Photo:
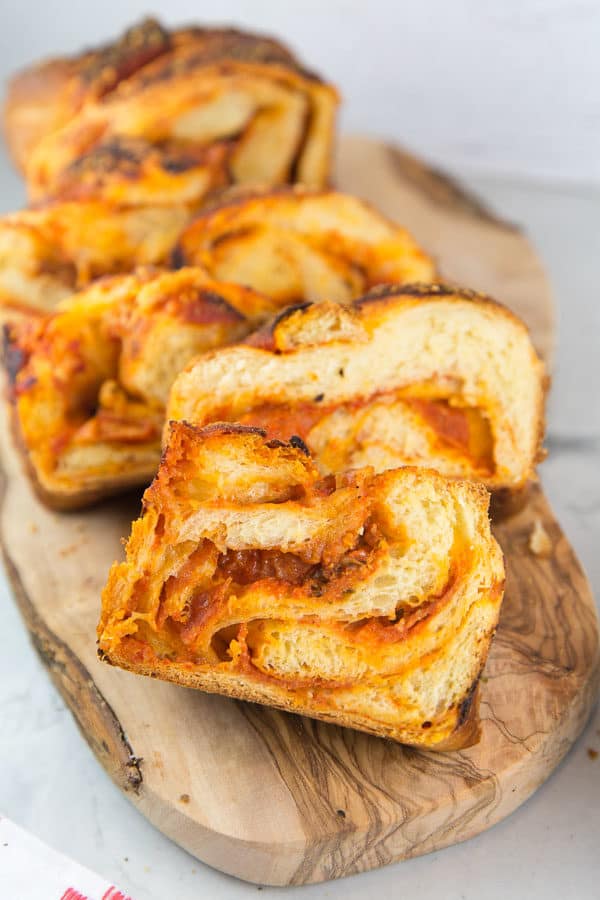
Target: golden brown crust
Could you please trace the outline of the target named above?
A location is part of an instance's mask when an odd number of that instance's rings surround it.
[[[158,475],[144,497],[144,515],[133,525],[125,563],[113,565],[105,591],[98,633],[100,658],[126,669],[192,687],[273,706],[431,749],[453,749],[470,745],[478,736],[477,685],[497,619],[503,588],[503,569],[500,551],[491,535],[487,515],[489,496],[480,485],[446,481],[434,472],[406,468],[376,476],[368,469],[323,479],[303,449],[292,442],[270,440],[259,428],[220,423],[204,428],[174,422]]]
[[[5,112],[5,129],[13,157],[26,174],[32,199],[74,197],[81,177],[86,197],[112,200],[127,193],[128,180],[131,203],[156,202],[170,191],[196,207],[215,189],[234,182],[277,183],[295,179],[322,186],[328,178],[337,92],[301,66],[284,46],[272,39],[232,29],[186,28],[170,32],[151,19],[130,29],[113,44],[67,59],[50,61],[22,72],[11,81]],[[138,164],[125,178],[113,148],[136,139]],[[216,152],[201,154],[202,147]],[[264,148],[270,134],[270,148]]]
[[[346,714],[342,711],[320,710],[318,714],[308,707],[299,707],[290,696],[277,692],[270,693],[263,685],[258,686],[242,674],[236,674],[235,678],[228,679],[220,675],[204,672],[195,672],[174,663],[159,665],[134,661],[125,654],[115,652],[107,653],[99,647],[98,656],[101,661],[139,675],[171,682],[187,688],[223,695],[237,700],[265,705],[290,713],[317,719],[330,724],[362,731],[377,737],[386,738],[404,743],[410,743],[397,737],[397,730],[383,723],[375,725],[369,718],[353,714]],[[438,752],[450,752],[469,748],[479,742],[481,735],[481,725],[479,712],[480,698],[479,678],[474,688],[470,688],[459,707],[467,706],[467,712],[448,737],[431,746],[424,742],[413,745],[421,748]]]
[[[121,81],[132,76],[135,72],[171,48],[172,42],[167,32],[155,20],[148,19],[130,28],[115,42],[66,58],[43,61],[15,74],[9,82],[4,114],[5,137],[16,165],[23,171],[28,157],[36,144],[47,134],[66,123],[89,99],[105,95],[116,88]]]

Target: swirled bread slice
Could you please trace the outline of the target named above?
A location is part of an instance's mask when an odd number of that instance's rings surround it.
[[[149,483],[158,468],[165,405],[170,385],[183,364],[202,351],[243,337],[273,308],[269,300],[242,286],[216,283],[200,269],[188,268],[173,272],[140,269],[135,275],[106,277],[62,304],[58,312],[43,318],[27,318],[6,327],[5,361],[12,381],[11,398],[15,434],[38,493],[53,508],[75,508],[135,485]]]
[[[298,181],[320,188],[328,179],[338,96],[335,89],[301,67],[286,47],[271,39],[232,29],[186,28],[169,32],[152,19],[132,28],[117,43],[68,59],[51,60],[13,78],[6,107],[6,129],[14,155],[24,170],[32,199],[81,196],[144,203],[169,202],[169,198],[199,204],[207,194],[227,183],[274,184]]]
[[[323,474],[371,464],[378,471],[408,464],[432,467],[446,475],[483,481],[490,489],[518,489],[533,476],[543,430],[544,370],[523,323],[503,307],[480,295],[440,285],[385,286],[348,306],[327,303],[290,308],[243,344],[207,354],[191,363],[173,383],[166,418],[205,425],[220,420],[265,427],[270,436],[285,439],[298,434],[314,454]]]
[[[49,312],[62,300],[97,277],[131,271],[137,265],[158,265],[166,262],[182,229],[191,216],[184,206],[163,206],[127,208],[99,202],[64,202],[16,212],[0,218],[0,307],[6,315],[12,311]]]
[[[323,479],[299,439],[288,443],[268,439],[259,428],[217,425],[199,429],[186,423],[174,423],[157,478],[145,494],[143,516],[133,524],[125,561],[113,565],[102,599],[102,614],[98,629],[100,656],[115,665],[196,688],[266,704],[431,749],[451,749],[470,745],[478,736],[476,690],[500,610],[504,576],[502,553],[491,534],[487,512],[489,495],[481,485],[445,479],[433,471],[404,468],[376,475],[368,468]]]
[[[174,260],[181,264],[201,265],[216,278],[246,284],[275,299],[282,305],[303,301],[329,300],[347,303],[381,282],[431,281],[435,275],[433,263],[405,229],[388,220],[370,206],[353,196],[334,191],[310,191],[297,186],[259,193],[239,192],[225,199],[193,221],[184,231],[174,253]]]
[[[45,137],[69,122],[85,104],[114,90],[122,80],[132,76],[146,65],[166,52],[172,42],[168,33],[156,20],[148,19],[126,30],[123,35],[114,42],[67,57],[49,59],[31,66],[15,74],[9,82],[4,111],[4,125],[5,137],[14,160],[22,171],[35,146]]]

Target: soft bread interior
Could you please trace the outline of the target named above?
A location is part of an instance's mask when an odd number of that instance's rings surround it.
[[[308,191],[304,188],[296,187],[255,194],[239,194],[196,219],[183,233],[175,253],[176,258],[184,262],[202,265],[215,277],[247,284],[277,300],[281,305],[302,300],[314,301],[329,300],[346,303],[383,281],[426,281],[434,278],[434,265],[406,230],[389,221],[367,204],[352,196],[333,191]]]
[[[131,209],[98,202],[64,202],[10,214],[0,219],[0,306],[5,312],[11,308],[48,312],[79,287],[85,287],[95,277],[130,271],[136,266],[161,264],[165,262],[191,213],[184,207],[176,205],[159,207],[149,206]]]
[[[489,530],[487,493],[480,485],[447,481],[434,472],[404,468],[376,475],[368,468],[323,479],[302,444],[270,440],[260,430],[237,425],[216,425],[201,429],[174,422],[159,473],[144,497],[144,514],[133,526],[125,562],[113,566],[104,595],[99,633],[100,651],[109,661],[140,672],[275,705],[382,734],[419,746],[444,747],[461,729],[497,621],[504,577],[501,553]]]
[[[241,338],[272,309],[271,301],[239,285],[217,284],[200,269],[187,268],[172,272],[144,269],[132,275],[107,278],[62,303],[57,312],[44,318],[24,320],[8,328],[6,360],[13,381],[12,398],[17,435],[42,496],[51,504],[71,507],[152,479],[158,465],[165,405],[172,382],[183,365],[202,351]]]
[[[444,286],[384,287],[349,307],[329,303],[292,308],[247,340],[246,344],[207,354],[189,365],[179,376],[171,389],[167,417],[203,425],[215,421],[236,421],[265,428],[271,436],[284,439],[296,434],[306,442],[324,474],[370,464],[378,471],[404,464],[430,466],[449,476],[479,479],[494,489],[517,489],[533,476],[543,431],[544,371],[524,325],[508,311],[484,297]]]

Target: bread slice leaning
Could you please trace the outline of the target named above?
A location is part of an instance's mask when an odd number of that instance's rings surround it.
[[[182,366],[201,351],[242,338],[274,309],[271,301],[244,287],[213,282],[202,270],[187,267],[174,273],[143,268],[131,275],[106,278],[61,304],[59,311],[45,317],[23,319],[6,327],[4,357],[11,384],[10,397],[14,433],[36,491],[47,505],[59,509],[80,507],[138,484],[148,485],[156,471],[160,457],[164,410],[170,386]]]
[[[103,595],[98,635],[101,658],[131,671],[288,710],[430,749],[451,749],[469,745],[478,738],[477,687],[497,621],[503,592],[504,569],[501,551],[491,534],[487,512],[489,495],[481,485],[445,479],[433,471],[403,468],[376,475],[368,468],[323,479],[300,441],[272,441],[258,428],[219,424],[200,429],[185,423],[174,423],[157,478],[145,494],[143,515],[133,525],[125,562],[113,564]]]
[[[0,218],[0,316],[7,317],[14,312],[49,313],[63,300],[101,276],[129,272],[137,266],[165,264],[181,231],[192,215],[184,205],[127,207],[101,202],[81,201],[48,204],[34,209],[26,209]]]
[[[368,204],[353,196],[332,190],[315,191],[296,186],[248,193],[241,190],[219,200],[216,205],[202,214],[185,229],[174,252],[174,261],[180,264],[201,265],[216,278],[245,284],[277,300],[280,305],[308,301],[330,300],[347,303],[381,282],[431,281],[435,276],[434,263],[404,228],[389,220]]]
[[[243,344],[206,354],[191,363],[173,383],[166,418],[204,425],[221,420],[264,427],[271,437],[287,439],[296,434],[309,446],[323,474],[371,464],[378,472],[401,465],[431,466],[446,475],[482,481],[492,490],[516,491],[534,476],[543,430],[545,374],[523,323],[503,307],[485,297],[444,285],[383,286],[348,306],[327,303],[290,308]]]

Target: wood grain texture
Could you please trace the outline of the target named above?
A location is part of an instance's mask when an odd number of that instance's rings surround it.
[[[495,529],[507,556],[508,583],[501,621],[486,670],[482,696],[483,736],[478,746],[450,754],[429,754],[345,729],[139,677],[105,666],[96,658],[95,633],[100,593],[110,562],[121,555],[120,541],[139,511],[139,495],[81,513],[64,515],[44,509],[33,496],[4,426],[0,446],[4,472],[0,532],[6,567],[18,602],[37,649],[100,762],[140,810],[165,833],[206,863],[250,881],[274,884],[300,884],[339,877],[428,852],[471,837],[508,815],[547,778],[584,726],[599,685],[600,656],[595,606],[582,570],[537,486],[520,512]],[[518,232],[496,223],[459,190],[380,145],[350,140],[343,143],[339,171],[341,184],[378,203],[378,196],[367,189],[361,159],[385,158],[389,189],[386,198],[405,196],[404,205],[386,209],[436,250],[443,266],[469,267],[441,242],[447,216],[482,234],[480,264],[487,283],[475,283],[503,300],[510,286],[512,307],[521,313],[517,300],[527,292],[530,321],[539,346],[549,352],[552,332],[547,285],[531,250]],[[543,523],[552,543],[548,557],[533,556],[529,540],[535,521]],[[512,275],[506,275],[510,260],[491,251],[493,234],[513,236]]]

